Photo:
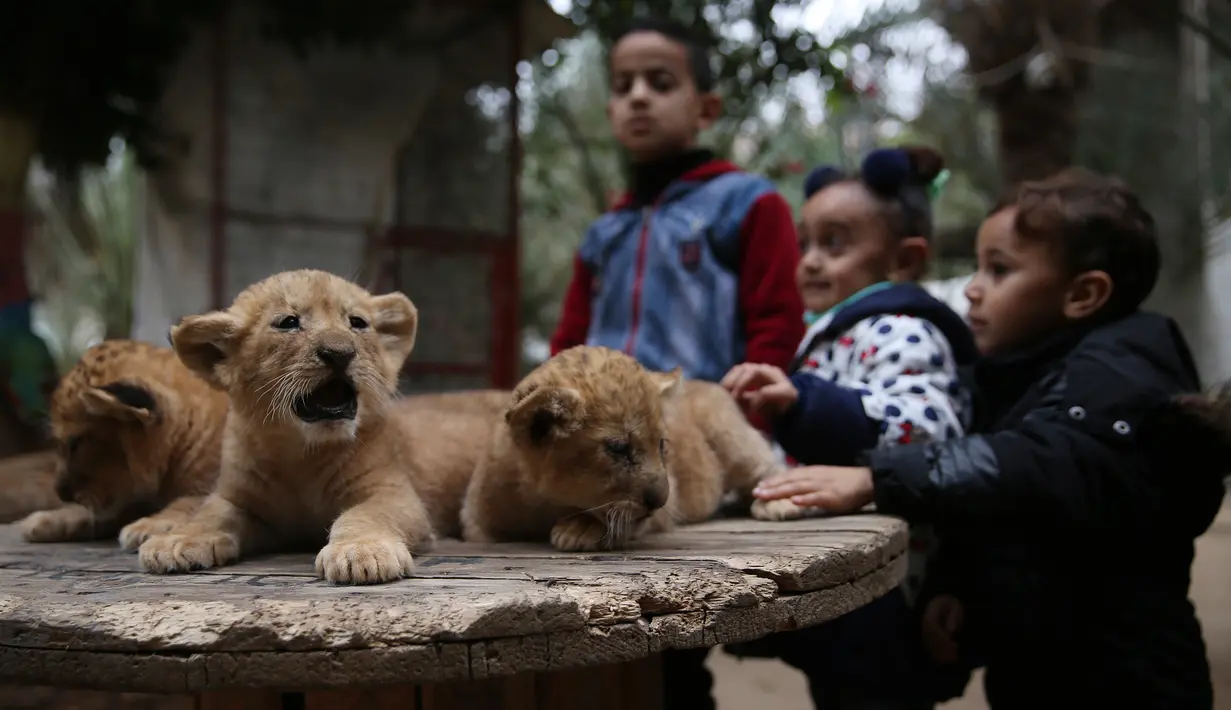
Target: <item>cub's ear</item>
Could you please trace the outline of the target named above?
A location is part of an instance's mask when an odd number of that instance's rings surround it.
[[[79,394],[80,401],[86,412],[94,416],[125,422],[133,422],[145,424],[153,420],[157,414],[158,406],[155,396],[149,389],[131,382],[114,382],[98,387],[89,387]]]
[[[241,331],[241,324],[238,318],[225,311],[216,311],[200,315],[187,316],[171,329],[170,336],[172,346],[180,360],[192,371],[215,387],[227,389],[230,379],[228,374],[230,361],[238,348]]]
[[[655,379],[659,387],[659,391],[665,399],[669,399],[679,395],[683,388],[683,382],[682,369],[678,367],[666,373],[657,372],[653,373]]]
[[[373,328],[380,338],[386,364],[395,373],[400,370],[413,350],[416,341],[418,317],[416,308],[410,299],[399,291],[373,297],[370,304],[373,312]]]
[[[584,411],[580,393],[570,388],[537,388],[520,397],[515,393],[513,406],[505,413],[505,418],[517,443],[523,446],[538,446],[565,436],[579,428]]]

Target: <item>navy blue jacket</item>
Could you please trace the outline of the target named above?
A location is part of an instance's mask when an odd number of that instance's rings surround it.
[[[1213,450],[1200,442],[1215,435],[1170,417],[1177,396],[1199,389],[1197,370],[1181,332],[1170,318],[1140,312],[1098,327],[1068,331],[1015,356],[981,361],[975,370],[979,435],[870,452],[878,511],[933,525],[940,538],[940,558],[929,579],[965,604],[965,621],[959,642],[964,652],[987,666],[987,693],[993,709],[1051,707],[1062,699],[1073,707],[1211,709],[1212,691],[1202,634],[1188,594],[1194,539],[1207,529],[1220,507],[1229,460],[1192,455]]]

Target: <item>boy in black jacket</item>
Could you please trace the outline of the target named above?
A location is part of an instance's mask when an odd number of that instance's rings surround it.
[[[1114,180],[1082,170],[1068,170],[1042,182],[1029,183],[985,221],[978,236],[978,271],[967,289],[972,330],[984,358],[975,368],[977,435],[869,452],[866,468],[814,467],[788,472],[763,484],[757,494],[764,499],[785,498],[840,514],[875,501],[878,511],[933,525],[941,541],[923,632],[935,659],[986,666],[985,693],[993,708],[1153,708],[1207,710],[1213,706],[1211,681],[1202,634],[1188,595],[1194,540],[1209,527],[1224,497],[1223,476],[1230,468],[1224,401],[1190,395],[1200,387],[1195,365],[1179,328],[1171,319],[1138,310],[1158,279],[1160,259],[1153,220],[1134,194]]]

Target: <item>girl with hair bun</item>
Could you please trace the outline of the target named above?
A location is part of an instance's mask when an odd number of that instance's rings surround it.
[[[802,255],[796,279],[807,313],[808,331],[787,371],[764,364],[743,364],[731,369],[722,382],[742,406],[772,423],[774,438],[798,467],[762,483],[758,494],[774,503],[780,517],[797,517],[810,507],[810,465],[854,465],[870,450],[909,443],[960,437],[969,421],[970,395],[958,379],[958,367],[974,362],[977,351],[968,326],[960,316],[917,284],[926,270],[933,233],[932,198],[947,176],[941,156],[924,146],[872,150],[853,176],[831,166],[818,167],[808,175],[798,231]],[[908,577],[899,589],[852,613],[821,626],[785,634],[744,648],[779,657],[806,673],[815,704],[824,708],[932,708],[934,702],[962,694],[969,672],[938,673],[921,648],[919,610],[925,569],[937,546],[929,528],[913,527]],[[792,496],[764,494],[790,488]]]

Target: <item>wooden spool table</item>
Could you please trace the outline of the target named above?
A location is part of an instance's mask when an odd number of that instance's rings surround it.
[[[779,523],[728,518],[645,539],[635,550],[604,554],[561,554],[544,545],[471,545],[449,540],[417,559],[416,578],[385,585],[341,588],[314,578],[311,555],[269,556],[226,568],[174,576],[155,576],[138,571],[135,556],[108,543],[32,545],[22,542],[13,526],[0,526],[0,684],[0,707],[67,707],[90,708],[406,708],[426,710],[661,708],[660,650],[710,646],[818,624],[866,604],[897,585],[905,573],[906,526],[896,518],[867,514]]]

